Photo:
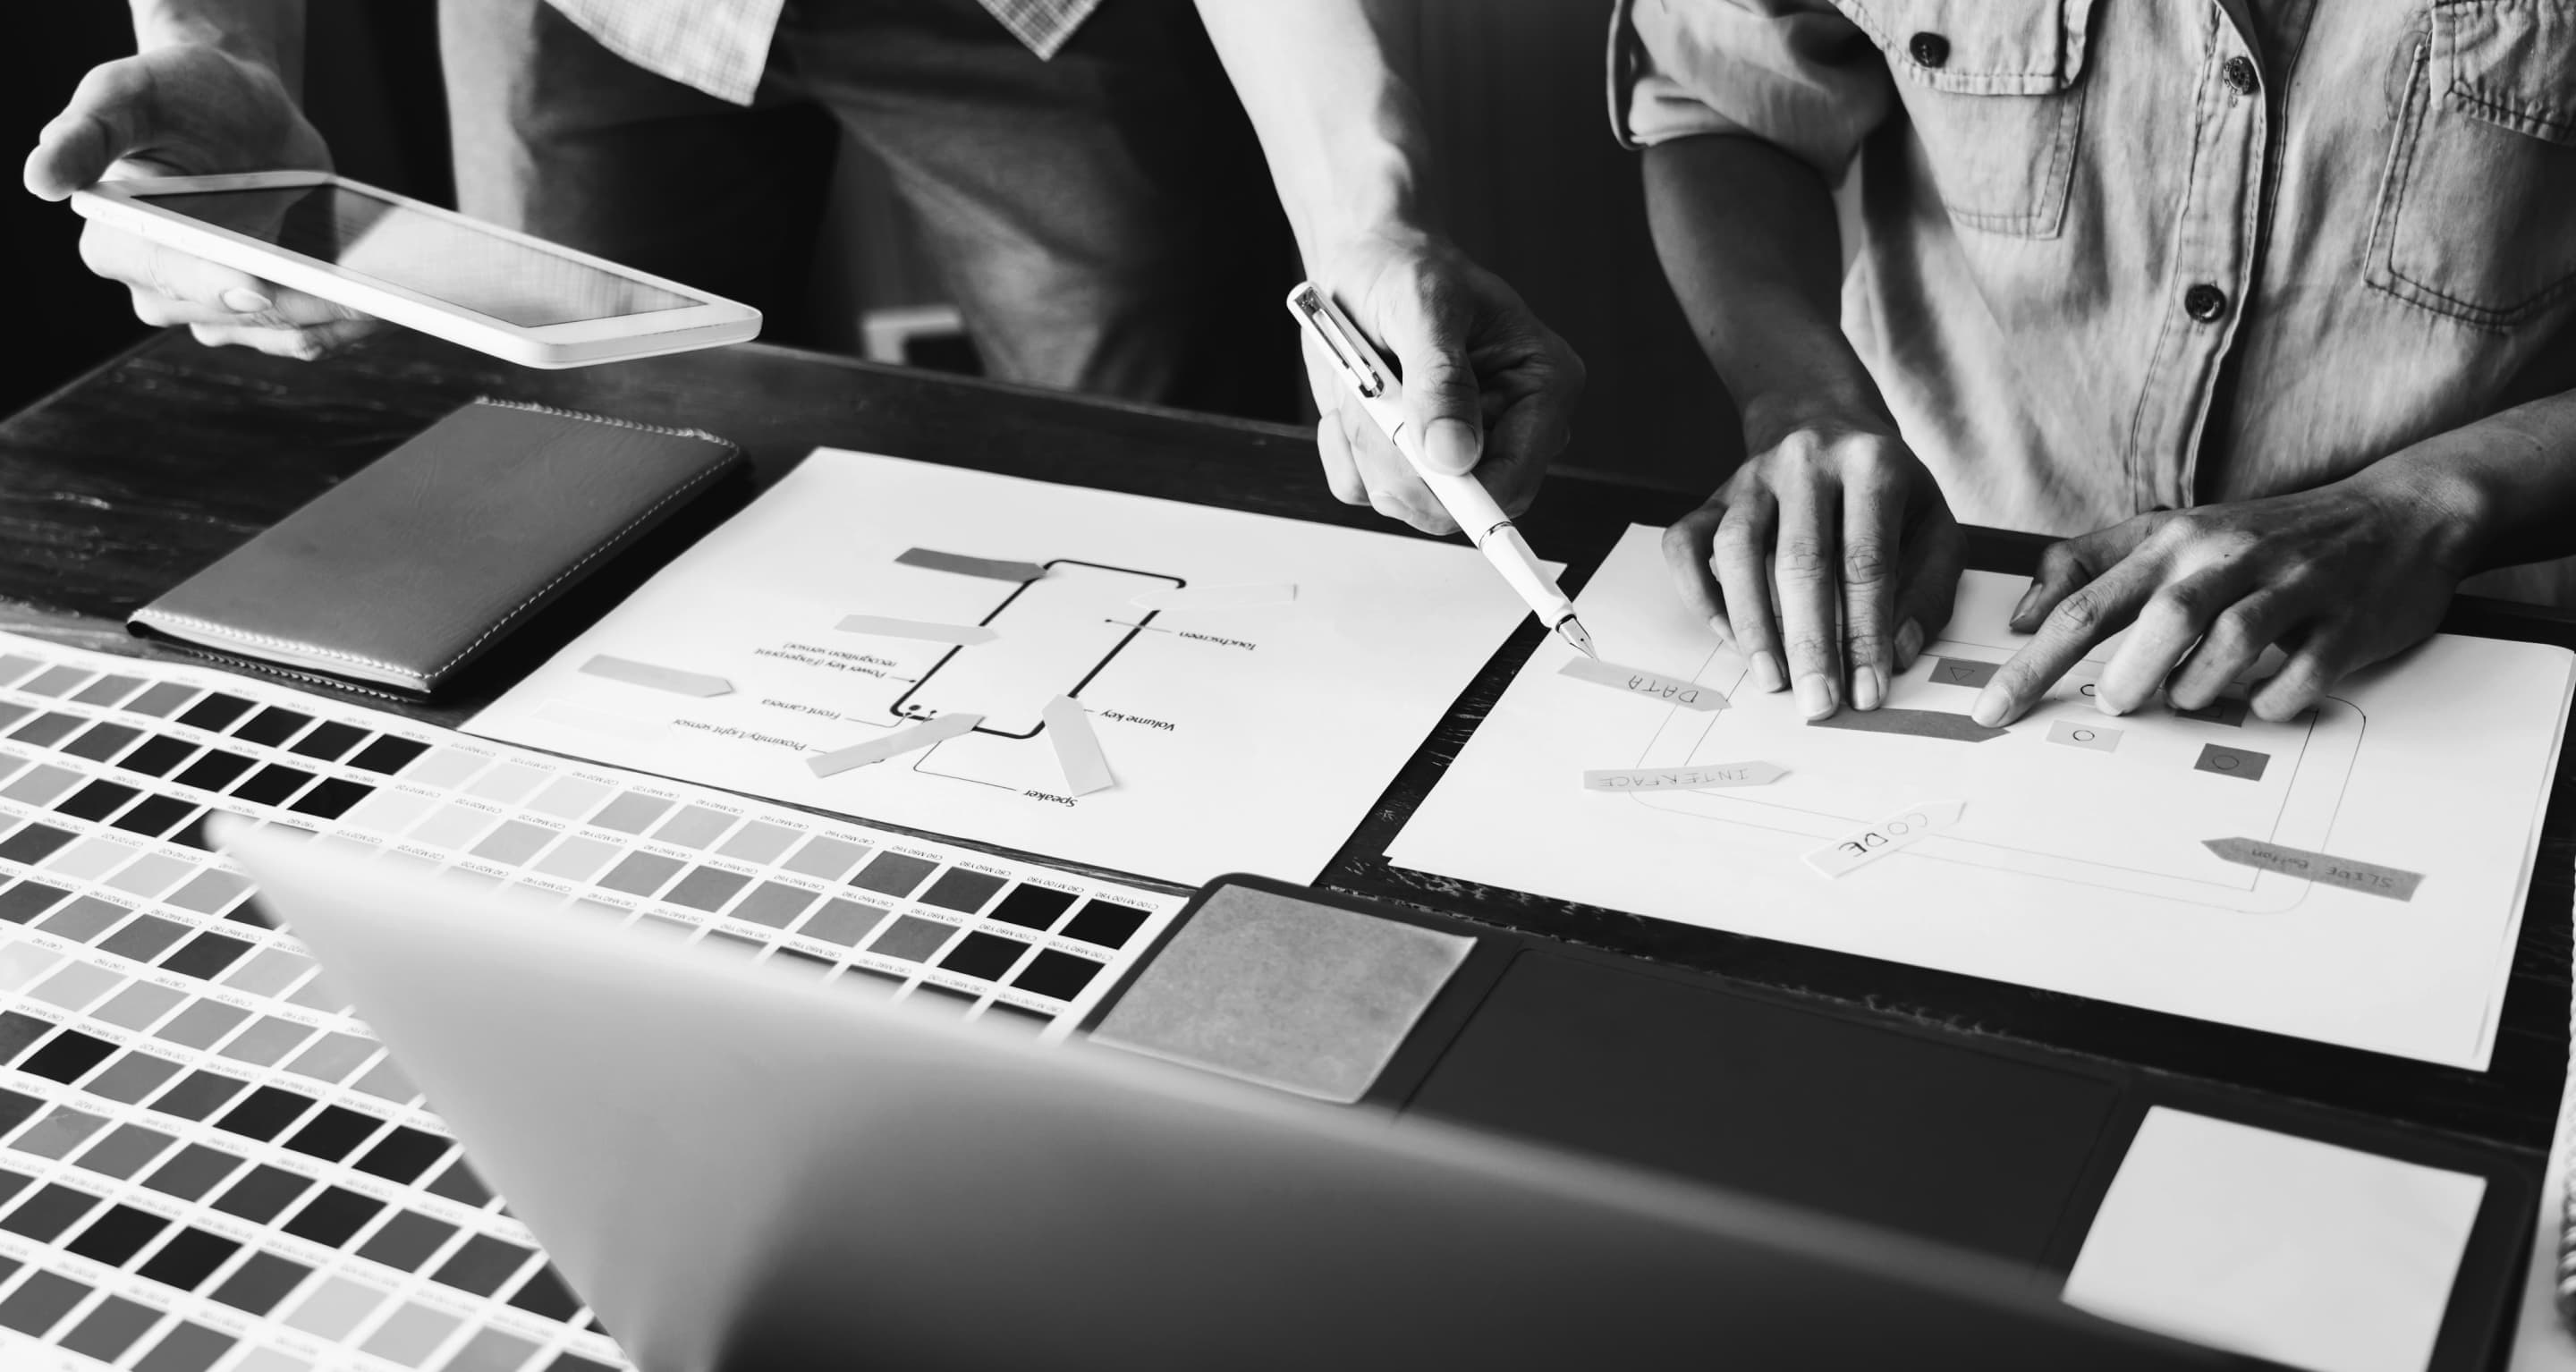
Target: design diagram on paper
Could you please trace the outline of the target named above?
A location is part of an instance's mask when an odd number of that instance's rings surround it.
[[[1789,696],[1754,692],[1743,658],[1711,646],[1690,678],[1716,688],[1738,706],[1719,714],[1671,707],[1638,756],[1610,760],[1619,767],[1673,769],[1748,757],[1798,756],[1799,773],[1769,786],[1720,792],[1672,789],[1634,791],[1630,802],[1670,812],[1823,840],[1878,817],[1861,806],[1850,778],[1868,776],[1870,793],[1959,796],[1969,802],[1957,824],[1916,851],[1936,858],[2240,911],[2285,910],[2306,895],[2306,880],[2213,860],[2202,840],[2236,835],[2304,848],[2324,848],[2366,723],[2352,703],[2336,698],[2292,722],[2272,725],[2250,714],[2240,687],[2207,711],[2187,715],[2159,708],[2114,721],[2093,706],[2092,695],[2107,649],[2078,665],[2024,720],[2004,731],[1981,730],[1966,715],[1986,681],[2016,648],[2003,634],[1936,642],[1894,682],[1879,712],[1841,714],[1820,728],[1804,723]]]
[[[1469,548],[825,449],[681,558],[467,726],[470,732],[763,796],[1186,883],[1239,869],[1310,880],[1525,611]],[[724,681],[725,693],[688,692],[582,669],[601,656]],[[1047,724],[1049,706],[1069,698],[1096,741],[1096,755]]]
[[[2443,636],[2340,685],[2322,707],[2282,724],[2254,717],[2239,684],[2205,710],[2102,714],[2091,695],[2116,639],[2068,674],[2031,713],[1997,730],[1967,717],[1980,690],[2026,639],[2005,628],[2021,579],[1970,572],[1943,635],[1891,684],[1884,707],[1806,723],[1788,693],[1763,693],[1674,596],[1651,530],[1631,528],[1577,602],[1598,643],[1632,672],[1699,686],[1727,700],[1714,710],[1563,672],[1571,650],[1543,644],[1388,851],[1393,862],[1454,878],[2462,1066],[2484,1067],[2492,1042],[2570,692],[2570,654],[2548,646]],[[1954,820],[1866,864],[1809,866],[1805,856],[1909,806],[1959,801]],[[1585,777],[1607,771],[1675,775],[1756,760],[1781,770],[1763,786],[1596,788]]]

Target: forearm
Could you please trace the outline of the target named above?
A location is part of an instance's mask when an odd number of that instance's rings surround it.
[[[1885,416],[1878,389],[1841,331],[1839,319],[1841,264],[1836,216],[1829,190],[1814,169],[1766,141],[1741,136],[1702,136],[1651,146],[1643,157],[1651,233],[1670,282],[1704,352],[1745,417],[1748,437],[1756,451],[1819,411]]]
[[[1343,243],[1372,236],[1425,230],[1422,184],[1429,160],[1427,136],[1414,95],[1389,58],[1389,37],[1405,8],[1395,0],[1196,0],[1203,22],[1262,143],[1277,191],[1311,272]]]
[[[2425,553],[2465,574],[2490,568],[2576,555],[2576,390],[2522,405],[2418,443],[2362,470],[2349,480],[2377,498],[2424,502],[2442,533]]]
[[[300,99],[306,11],[306,0],[129,0],[139,51],[149,52],[162,47],[193,43],[217,47],[235,56],[270,67],[292,95]]]

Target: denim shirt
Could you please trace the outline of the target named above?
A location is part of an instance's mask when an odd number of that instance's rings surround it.
[[[757,91],[786,0],[547,0],[557,9],[612,52],[650,71],[737,104],[749,105]],[[1101,0],[979,0],[983,8],[1040,58],[1052,58]]]
[[[1612,28],[1612,121],[1632,146],[1709,133],[1760,136],[1841,182],[1861,228],[1843,299],[1843,326],[1962,521],[2071,536],[2148,511],[2307,489],[2524,401],[2576,388],[2576,0],[2046,0],[1622,0]],[[2479,577],[2471,587],[2576,605],[2576,563]]]

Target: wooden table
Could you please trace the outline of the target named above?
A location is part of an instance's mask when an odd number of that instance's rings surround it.
[[[712,430],[748,448],[761,479],[773,479],[816,445],[831,444],[1017,475],[1374,529],[1392,525],[1328,497],[1307,432],[977,383],[758,346],[550,374],[520,369],[413,335],[392,332],[339,359],[306,365],[197,345],[175,332],[156,337],[0,425],[0,627],[110,651],[157,653],[122,634],[120,617],[478,393]],[[1320,884],[1843,1002],[1962,1033],[2028,1041],[2402,1121],[2536,1154],[2546,1149],[2568,1047],[2569,917],[2576,825],[2562,760],[2491,1071],[2479,1074],[2273,1036],[1986,980],[1675,924],[1392,869],[1381,855],[1541,634],[1529,621],[1491,662],[1337,855]],[[1698,496],[1570,475],[1553,478],[1525,528],[1540,553],[1567,561],[1572,590],[1631,522],[1664,524],[1691,507]],[[2464,599],[2446,629],[2576,646],[2576,617]],[[2040,541],[1983,530],[1971,540],[1974,566],[2028,572]],[[523,663],[562,643],[579,621],[550,616],[515,650]],[[464,700],[411,714],[453,725],[500,684],[488,676]]]

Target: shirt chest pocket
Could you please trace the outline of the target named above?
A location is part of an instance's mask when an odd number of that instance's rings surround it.
[[[2092,0],[1836,0],[1841,9],[1885,52],[1927,173],[1952,220],[1963,227],[2012,236],[2052,239],[2062,230],[2083,119],[2086,34]]]
[[[2576,0],[2438,0],[2429,32],[2416,38],[2365,259],[2366,280],[2395,297],[2479,327],[2502,331],[2522,324],[2576,294]]]

